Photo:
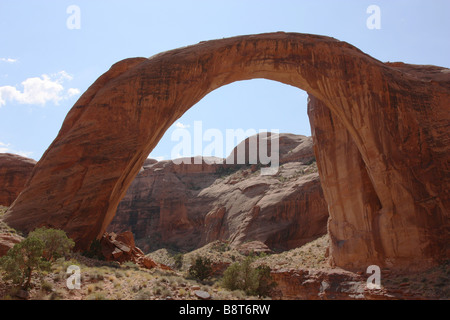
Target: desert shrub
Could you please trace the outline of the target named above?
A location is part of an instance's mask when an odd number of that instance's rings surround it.
[[[139,290],[134,299],[137,300],[150,300],[152,297],[152,292],[148,289],[141,289],[143,290]]]
[[[86,300],[107,300],[107,293],[103,291],[99,291],[89,294],[86,298]]]
[[[181,269],[183,265],[183,255],[182,253],[178,253],[173,256],[174,262],[174,267],[177,269]]]
[[[271,275],[271,270],[269,266],[265,266],[263,265],[258,267],[257,266],[256,271],[258,274],[258,286],[256,292],[255,292],[257,296],[264,297],[269,296],[271,292],[276,286],[276,284],[273,279]]]
[[[221,282],[222,286],[232,291],[237,290],[243,291],[248,295],[268,296],[275,285],[270,274],[270,268],[266,266],[252,267],[253,257],[247,257],[242,263],[237,262],[228,267],[225,271]]]
[[[189,268],[188,272],[190,276],[201,281],[205,280],[206,279],[212,275],[212,263],[210,259],[205,257],[199,256],[197,256],[193,262],[193,263]]]
[[[153,294],[156,295],[161,295],[162,293],[162,289],[164,289],[160,286],[158,285],[154,287],[153,288]]]
[[[4,269],[5,273],[4,278],[7,280],[12,280],[14,284],[20,285],[24,289],[28,289],[30,285],[32,276],[34,272],[38,272],[45,271],[50,269],[50,263],[44,259],[43,260],[44,245],[43,241],[36,237],[31,237],[29,236],[21,242],[17,244],[7,252],[7,253],[4,257],[0,258],[0,266]]]
[[[42,227],[35,230],[28,235],[28,237],[34,237],[39,239],[44,243],[43,257],[48,261],[52,261],[60,257],[67,257],[71,252],[74,246],[74,241],[67,237],[66,233],[62,230],[48,228]]]
[[[50,294],[49,299],[50,300],[59,300],[63,298],[63,292],[59,290],[55,290]]]
[[[44,291],[48,292],[52,292],[53,288],[53,287],[52,283],[47,281],[43,281],[41,285],[41,289]]]
[[[230,250],[230,247],[228,243],[223,241],[219,241],[221,242],[218,242],[213,245],[213,249],[219,252],[225,252]]]

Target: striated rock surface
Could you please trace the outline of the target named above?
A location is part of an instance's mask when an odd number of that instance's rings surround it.
[[[331,242],[330,252],[334,264],[356,270],[367,262],[393,268],[410,265],[411,257],[417,257],[426,252],[426,256],[416,260],[413,266],[421,269],[430,265],[432,260],[441,261],[449,258],[449,203],[448,190],[444,191],[449,181],[448,169],[443,151],[448,149],[438,140],[448,141],[449,133],[441,119],[425,119],[428,115],[433,118],[437,115],[450,110],[450,96],[441,96],[441,104],[432,105],[427,94],[420,95],[416,92],[414,97],[396,97],[390,102],[386,122],[380,123],[380,117],[372,118],[361,113],[359,123],[354,123],[359,140],[366,135],[374,135],[376,145],[361,144],[338,117],[319,98],[309,95],[308,113],[310,118],[319,171],[324,192],[330,210],[329,231]],[[417,77],[418,88],[434,83],[438,88],[450,88],[450,70],[431,66],[413,66],[400,63],[386,64],[403,72],[405,76]],[[375,158],[377,148],[384,151]],[[418,155],[411,151],[418,145]],[[445,176],[434,176],[441,171]],[[426,138],[423,133],[432,130]]]
[[[228,240],[233,246],[262,243],[252,249],[256,251],[285,250],[297,247],[325,234],[328,220],[328,210],[322,192],[312,149],[312,138],[290,134],[282,134],[278,136],[280,148],[280,162],[284,162],[276,176],[262,176],[258,165],[227,165],[217,159],[215,164],[207,164],[208,159],[201,164],[176,164],[172,161],[147,161],[119,205],[116,215],[107,230],[116,232],[131,231],[135,236],[138,246],[145,251],[168,247],[173,247],[180,250],[193,250],[215,240]],[[288,154],[292,162],[283,161]],[[234,151],[236,155],[239,144]]]
[[[350,44],[322,36],[279,32],[208,41],[145,58],[126,59],[114,65],[87,90],[69,112],[58,135],[36,166],[27,185],[6,214],[5,221],[14,228],[28,231],[42,224],[66,230],[80,248],[87,248],[93,239],[100,238],[113,218],[119,203],[149,154],[169,127],[191,107],[206,95],[217,88],[236,81],[260,78],[274,80],[300,88],[322,102],[336,128],[330,127],[310,110],[320,174],[329,177],[323,184],[325,197],[330,203],[330,233],[333,247],[330,253],[338,266],[361,269],[371,264],[391,265],[396,268],[433,264],[450,256],[450,178],[448,160],[450,141],[450,74],[449,69],[432,66],[413,66],[399,63],[385,64],[365,54]],[[359,195],[365,211],[355,211],[356,200],[341,196],[343,190],[333,184],[339,181],[351,187],[350,180],[365,188]],[[365,164],[356,168],[357,177],[345,178],[339,170],[359,161]],[[328,138],[329,130],[339,132],[338,143],[333,139],[320,139],[321,131]],[[328,150],[336,149],[336,157],[325,155]],[[349,148],[348,158],[340,148]],[[362,227],[363,221],[370,221],[370,225]],[[344,144],[346,131],[349,143]],[[369,231],[369,237],[361,239]]]
[[[0,153],[0,205],[6,206],[10,206],[14,201],[23,189],[36,163],[35,160],[23,157],[18,155],[7,153]]]

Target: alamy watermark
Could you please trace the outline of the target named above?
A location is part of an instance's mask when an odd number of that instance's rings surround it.
[[[380,30],[381,28],[381,8],[377,5],[371,5],[366,9],[367,14],[371,14],[370,15],[367,19],[366,24],[367,28],[371,30]]]
[[[381,289],[381,270],[379,266],[375,265],[372,265],[367,268],[366,272],[367,274],[371,274],[368,278],[366,284],[367,288],[372,290],[375,289]]]
[[[67,278],[66,283],[66,285],[69,290],[80,289],[81,287],[81,270],[79,266],[74,265],[70,265],[67,269],[66,273],[71,275]]]
[[[66,25],[69,30],[81,29],[81,11],[79,6],[75,5],[71,5],[67,7],[66,12],[69,16],[66,21]]]
[[[203,128],[202,121],[194,121],[193,134],[186,128],[178,128],[174,130],[171,136],[172,142],[178,142],[172,149],[171,153],[172,161],[176,164],[201,164],[205,162],[208,164],[216,163],[216,158],[224,158],[224,146],[229,150],[233,150],[230,155],[226,158],[225,163],[241,165],[246,164],[259,164],[269,166],[265,168],[261,168],[261,175],[273,175],[277,174],[279,166],[279,130],[272,129],[270,133],[264,130],[249,129],[245,131],[242,129],[225,129],[225,136],[221,130],[210,128],[203,132]],[[198,157],[201,155],[207,155],[212,157]],[[208,143],[204,148],[204,142]],[[242,142],[247,139],[245,143]]]

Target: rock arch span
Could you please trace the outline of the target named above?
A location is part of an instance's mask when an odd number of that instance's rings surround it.
[[[449,229],[449,176],[448,171],[450,83],[449,70],[444,68],[382,63],[348,44],[328,37],[281,32],[208,41],[159,54],[149,58],[131,58],[116,63],[84,93],[69,112],[58,135],[36,166],[24,190],[8,211],[4,219],[10,226],[27,232],[42,224],[63,229],[76,241],[78,249],[86,248],[92,240],[100,236],[114,216],[118,204],[148,155],[169,127],[193,105],[214,89],[236,81],[263,78],[277,81],[303,89],[310,94],[309,113],[321,178],[330,213],[329,232],[332,240],[331,255],[336,265],[349,268],[361,268],[373,263],[395,267],[432,263],[439,259],[448,257]]]

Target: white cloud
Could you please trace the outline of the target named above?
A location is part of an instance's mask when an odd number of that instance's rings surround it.
[[[80,94],[80,90],[76,88],[70,88],[67,91],[67,95],[68,93],[69,97],[75,96],[79,94]]]
[[[69,81],[74,78],[64,71],[63,71],[50,75],[44,74],[40,77],[28,78],[21,83],[23,87],[23,91],[18,90],[15,86],[4,86],[0,87],[0,106],[5,105],[7,101],[14,101],[21,104],[31,104],[44,105],[48,102],[52,102],[57,105],[62,100],[71,97],[80,93],[79,89],[71,88],[66,91],[63,85],[64,81]]]
[[[25,157],[30,158],[30,156],[34,153],[32,152],[21,151],[17,151],[15,150],[10,148],[11,144],[5,144],[7,143],[0,142],[0,153],[7,153],[16,154]]]
[[[7,153],[9,149],[10,144],[7,144],[0,142],[0,153]]]
[[[177,122],[175,125],[177,128],[186,129],[190,127],[190,125],[186,125],[180,122]]]
[[[14,63],[18,61],[17,59],[7,58],[0,58],[0,60],[1,62]]]

